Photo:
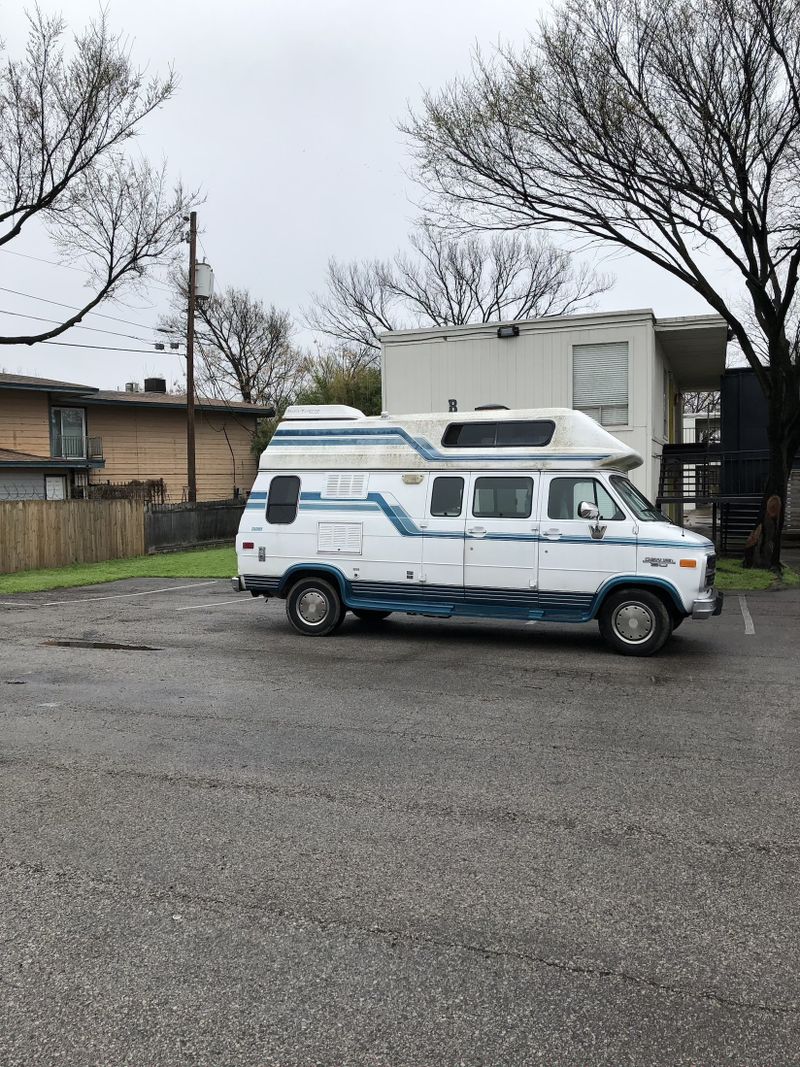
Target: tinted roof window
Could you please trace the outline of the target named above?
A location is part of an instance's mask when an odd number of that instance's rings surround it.
[[[450,447],[494,447],[496,432],[496,422],[472,422],[461,424],[452,424],[447,428],[443,437],[443,445]]]
[[[541,447],[549,444],[553,436],[555,425],[551,420],[539,420],[535,421],[502,421],[497,423],[496,447],[515,447],[526,446]]]
[[[443,436],[442,443],[445,447],[465,447],[482,448],[505,447],[544,447],[550,443],[556,425],[550,420],[514,421],[454,423],[448,426]]]

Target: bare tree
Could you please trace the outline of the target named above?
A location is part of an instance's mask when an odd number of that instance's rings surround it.
[[[378,337],[383,331],[427,325],[439,326],[563,314],[587,306],[594,297],[610,287],[611,281],[583,266],[574,266],[571,255],[544,239],[513,234],[496,235],[487,240],[472,235],[455,240],[427,223],[411,236],[412,253],[398,253],[389,263],[377,260],[340,265],[334,258],[328,264],[327,293],[314,296],[314,308],[306,314],[310,325],[341,342],[372,353],[373,361],[380,347]]]
[[[198,393],[260,405],[273,404],[280,413],[305,381],[307,358],[292,343],[293,326],[289,313],[264,304],[246,290],[229,287],[206,302],[196,304],[195,341],[200,358],[197,373]],[[185,314],[187,282],[185,273],[175,278],[176,294],[173,312],[161,322],[161,330],[181,337],[185,332]]]
[[[800,373],[794,327],[800,254],[800,7],[795,0],[565,0],[522,50],[504,50],[488,61],[478,56],[471,76],[428,98],[406,127],[416,146],[421,178],[451,214],[487,228],[516,229],[541,225],[564,228],[641,254],[698,292],[726,320],[768,400],[770,460],[756,564],[780,566],[780,544],[789,469],[800,444]],[[714,280],[706,253],[714,249],[737,273],[759,328],[753,335],[733,298]]]
[[[6,59],[0,68],[0,248],[9,244],[36,220],[44,224],[62,256],[81,259],[91,274],[93,293],[80,310],[40,333],[0,337],[0,344],[31,344],[54,337],[81,321],[84,315],[128,282],[136,281],[154,264],[163,262],[179,241],[190,199],[179,186],[168,189],[164,168],[154,168],[141,159],[128,158],[123,149],[148,115],[171,98],[177,85],[174,74],[149,78],[132,64],[128,43],[108,27],[105,11],[76,38],[69,59],[64,54],[65,23],[59,16],[48,17],[37,8],[30,16],[27,50],[21,60]]]
[[[700,391],[696,392],[687,392],[682,395],[682,402],[683,412],[687,414],[695,414],[706,413],[719,414],[720,406],[720,393],[717,391]]]
[[[699,443],[707,445],[720,443],[720,391],[698,391],[696,392],[687,392],[682,395],[682,415],[704,416],[693,420],[694,443]]]

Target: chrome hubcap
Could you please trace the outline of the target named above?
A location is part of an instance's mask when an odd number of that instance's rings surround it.
[[[613,619],[613,627],[616,634],[623,640],[630,643],[638,643],[647,639],[653,630],[654,619],[650,611],[642,605],[637,603],[632,603],[621,606],[615,613]]]
[[[329,608],[328,599],[321,593],[313,589],[305,592],[299,599],[297,606],[298,613],[306,624],[315,625],[324,621],[328,614]]]

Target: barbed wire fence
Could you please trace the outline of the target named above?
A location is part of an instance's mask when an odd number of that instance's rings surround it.
[[[3,481],[0,485],[0,501],[35,500],[45,500],[45,495],[44,486],[33,486],[29,483],[10,481]]]
[[[170,502],[170,495],[163,479],[148,479],[121,483],[107,482],[71,487],[68,499],[104,500],[129,499],[140,501],[144,504],[165,504]],[[44,481],[22,480],[3,478],[0,481],[0,501],[59,500],[68,497],[48,497]]]

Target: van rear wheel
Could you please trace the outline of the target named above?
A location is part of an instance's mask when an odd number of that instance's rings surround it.
[[[670,611],[658,595],[643,589],[632,588],[620,590],[609,595],[604,602],[598,619],[601,635],[615,652],[632,656],[649,656],[661,649],[671,634],[673,627]]]
[[[286,597],[286,613],[290,623],[301,634],[313,636],[327,636],[339,628],[346,614],[346,610],[337,589],[329,582],[321,578],[310,577],[299,580],[291,589]]]
[[[366,609],[351,609],[353,614],[362,621],[371,622],[383,621],[390,616],[393,612],[380,610]]]

